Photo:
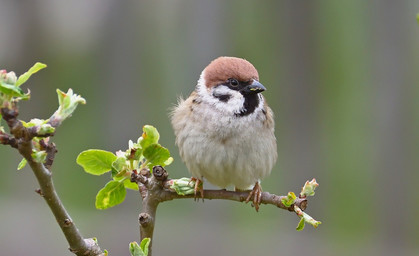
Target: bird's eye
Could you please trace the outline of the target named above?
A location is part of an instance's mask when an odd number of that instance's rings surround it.
[[[235,79],[230,78],[229,80],[228,80],[231,86],[235,87],[239,85],[239,82]]]

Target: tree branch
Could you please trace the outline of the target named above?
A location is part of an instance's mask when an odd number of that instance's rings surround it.
[[[159,203],[176,199],[194,198],[194,194],[180,195],[170,188],[173,183],[173,179],[167,179],[168,175],[165,169],[160,166],[155,166],[153,169],[153,173],[151,176],[149,169],[141,170],[139,174],[135,172],[132,173],[131,180],[139,185],[139,189],[142,199],[142,211],[139,216],[140,230],[140,242],[145,238],[150,238],[151,240],[149,247],[149,256],[152,255],[152,241],[157,209]],[[307,207],[307,197],[300,197],[295,199],[294,203],[289,206],[283,204],[282,199],[286,199],[288,196],[280,196],[263,191],[261,199],[261,204],[270,204],[289,211],[294,211],[294,206],[295,206],[304,211]],[[222,190],[204,190],[204,199],[217,199],[230,200],[240,202],[244,202],[249,194],[249,191],[228,191],[224,189]]]
[[[1,113],[8,125],[11,133],[13,137],[4,133],[1,134],[2,140],[2,144],[9,144],[13,147],[17,148],[20,154],[27,160],[38,181],[40,188],[35,191],[45,199],[45,200],[56,219],[69,244],[70,251],[77,255],[90,256],[95,256],[104,255],[97,243],[92,238],[84,239],[73,221],[63,205],[54,187],[51,170],[49,170],[56,152],[55,145],[42,142],[47,152],[47,159],[46,164],[35,162],[32,157],[33,147],[32,140],[36,135],[35,130],[25,128],[17,118],[18,114],[17,108],[12,109],[6,108],[2,108]]]

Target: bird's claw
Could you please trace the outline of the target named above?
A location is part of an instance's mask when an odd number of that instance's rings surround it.
[[[253,188],[249,193],[248,197],[247,197],[245,202],[247,203],[253,198],[252,202],[254,206],[256,211],[258,212],[262,197],[262,189],[258,182],[257,181],[255,185]]]
[[[203,201],[204,201],[204,197],[203,182],[202,180],[192,177],[190,180],[195,182],[194,191],[194,200],[196,201],[200,199],[197,196],[198,192],[200,193],[202,200]]]

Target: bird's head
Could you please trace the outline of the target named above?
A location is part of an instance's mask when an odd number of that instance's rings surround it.
[[[211,103],[217,108],[227,112],[231,112],[237,116],[245,116],[253,113],[255,109],[263,104],[263,97],[259,94],[267,89],[259,82],[259,77],[258,72],[254,66],[248,61],[242,58],[230,57],[219,57],[211,62],[203,71],[197,86],[197,91],[204,101]]]

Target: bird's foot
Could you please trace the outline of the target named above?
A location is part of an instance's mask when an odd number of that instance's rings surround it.
[[[256,208],[254,209],[258,212],[262,197],[262,189],[259,183],[260,182],[256,182],[254,187],[253,188],[249,193],[248,197],[247,197],[245,202],[247,203],[253,198],[252,202],[254,207]]]
[[[191,181],[195,182],[194,191],[194,200],[196,201],[198,200],[199,202],[199,198],[197,197],[198,191],[200,194],[203,202],[204,200],[204,194],[203,185],[203,181],[197,178],[193,177],[192,176]]]

